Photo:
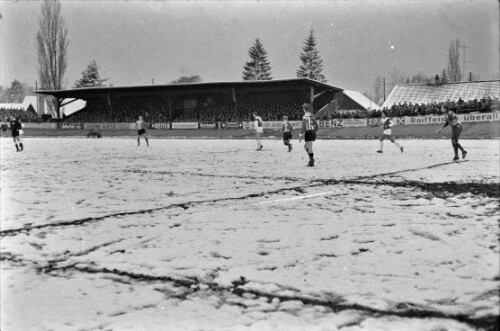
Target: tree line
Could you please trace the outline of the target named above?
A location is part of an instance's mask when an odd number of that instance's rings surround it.
[[[38,60],[38,75],[42,90],[59,90],[63,88],[64,75],[67,67],[67,53],[69,45],[68,33],[62,13],[60,0],[43,0],[39,23],[39,29],[36,37]],[[323,82],[327,80],[322,73],[322,60],[316,47],[316,40],[313,29],[311,30],[300,55],[301,64],[296,73],[298,77],[305,77]],[[258,37],[249,51],[250,60],[245,63],[243,71],[243,80],[272,80],[271,66],[267,58],[267,52]],[[80,88],[105,86],[106,81],[110,78],[102,78],[99,72],[99,67],[94,59],[82,73],[81,78],[75,82],[74,87]],[[182,76],[170,83],[189,83],[202,81],[198,74],[194,76]],[[61,118],[57,99],[48,97],[48,104],[55,116]]]
[[[36,38],[38,61],[38,76],[41,90],[58,90],[63,89],[64,77],[67,67],[67,55],[69,44],[68,33],[62,13],[61,0],[44,0],[42,4],[38,30]],[[377,103],[384,98],[385,91],[390,91],[396,84],[421,83],[435,83],[438,79],[440,83],[455,82],[462,79],[459,62],[459,51],[460,43],[458,39],[450,44],[447,68],[442,71],[440,76],[428,77],[421,73],[406,75],[395,69],[392,73],[387,85],[380,75],[375,78],[373,93],[364,93]],[[312,28],[305,40],[299,58],[300,64],[296,72],[296,78],[307,78],[321,82],[326,82],[327,78],[323,74],[323,62],[318,50],[316,38]],[[255,81],[262,80],[272,80],[272,67],[268,59],[268,53],[258,37],[248,51],[249,59],[243,66],[242,79]],[[92,60],[82,73],[81,78],[74,83],[74,88],[113,86],[106,83],[110,78],[102,78],[96,61]],[[1,91],[0,99],[4,102],[17,102],[21,95],[25,95],[33,90],[15,80],[11,87]],[[202,82],[200,75],[193,76],[182,76],[178,79],[170,82],[171,84]],[[61,118],[56,99],[49,97],[47,101],[52,112],[57,118]]]

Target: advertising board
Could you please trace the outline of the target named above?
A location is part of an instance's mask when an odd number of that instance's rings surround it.
[[[171,128],[174,129],[198,129],[199,127],[199,123],[197,122],[175,122],[171,123]]]

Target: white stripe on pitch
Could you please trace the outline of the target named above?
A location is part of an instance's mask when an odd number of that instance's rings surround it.
[[[302,196],[294,197],[290,198],[280,199],[268,201],[263,201],[256,203],[259,204],[266,204],[282,202],[286,202],[291,201],[304,199],[331,194],[335,193],[337,191],[329,191],[325,192],[318,193]]]

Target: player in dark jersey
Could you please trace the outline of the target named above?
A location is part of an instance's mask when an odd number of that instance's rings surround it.
[[[291,152],[292,150],[292,145],[290,141],[292,138],[292,132],[293,128],[291,124],[291,123],[288,122],[288,116],[283,116],[283,126],[282,124],[283,139],[284,145],[288,146],[288,152]]]
[[[317,121],[314,116],[313,112],[313,108],[310,103],[306,103],[302,105],[304,111],[304,115],[302,119],[302,132],[299,136],[299,142],[301,142],[304,137],[305,143],[304,147],[309,157],[309,162],[307,166],[314,167],[315,162],[314,158],[313,147],[313,143],[316,138],[316,133],[319,127]]]
[[[463,128],[459,120],[457,115],[449,109],[445,115],[446,122],[438,131],[439,134],[442,130],[442,129],[450,125],[452,129],[452,133],[451,140],[454,151],[455,157],[454,155],[453,161],[459,160],[458,150],[462,151],[462,158],[465,158],[468,152],[464,149],[458,141]],[[444,106],[442,109],[443,113],[445,111]]]
[[[24,147],[22,142],[20,138],[20,131],[22,128],[22,126],[19,120],[18,120],[13,116],[11,116],[10,127],[11,132],[16,149],[17,152],[20,152],[24,150]]]

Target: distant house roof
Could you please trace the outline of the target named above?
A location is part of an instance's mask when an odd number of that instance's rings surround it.
[[[379,110],[380,108],[377,104],[358,91],[347,90],[343,90],[343,94],[350,98],[350,99],[358,104],[362,107],[367,110]]]
[[[28,109],[30,105],[36,110],[37,106],[37,96],[35,95],[26,95],[23,101],[23,105],[24,109]]]
[[[0,108],[7,109],[24,109],[23,104],[24,103],[0,103]]]
[[[447,100],[456,101],[460,98],[465,101],[489,97],[494,98],[500,98],[500,80],[493,80],[491,81],[465,82],[436,85],[396,85],[387,98],[382,107],[390,107],[396,104],[402,103],[423,104],[446,102]]]
[[[0,108],[9,109],[19,109],[26,110],[28,109],[30,105],[36,110],[37,105],[36,102],[36,95],[29,95],[25,96],[22,103],[0,103]]]

